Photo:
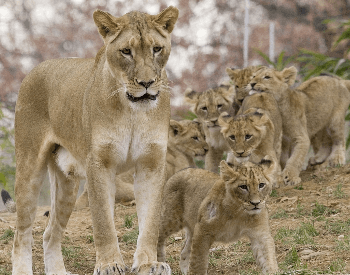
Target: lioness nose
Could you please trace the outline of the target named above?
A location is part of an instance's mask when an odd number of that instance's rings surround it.
[[[255,206],[259,205],[260,203],[260,201],[250,201],[251,204]]]
[[[155,81],[153,80],[151,80],[147,82],[145,81],[137,81],[138,84],[146,88],[146,89],[150,87]]]

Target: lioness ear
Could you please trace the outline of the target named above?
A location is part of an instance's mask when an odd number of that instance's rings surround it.
[[[155,17],[154,23],[155,22],[159,25],[165,30],[169,33],[173,32],[174,26],[178,18],[179,12],[177,8],[172,6],[169,6],[169,7],[165,9],[157,15]]]
[[[218,119],[218,123],[221,128],[221,132],[222,134],[226,134],[228,130],[230,125],[229,123],[233,118],[226,112],[222,112],[224,113],[221,113]]]
[[[107,35],[116,33],[117,29],[118,30],[116,21],[115,23],[115,18],[110,14],[107,12],[102,11],[100,10],[96,10],[93,14],[93,18],[95,23],[98,28],[98,30],[102,37],[106,39]]]
[[[292,86],[295,82],[297,73],[297,69],[293,66],[286,68],[281,72],[284,79],[284,82],[288,84],[288,86]]]
[[[234,179],[236,179],[238,175],[238,173],[237,173],[228,165],[226,161],[222,160],[220,163],[220,176],[222,180],[227,181]]]
[[[175,136],[180,132],[182,132],[183,128],[181,124],[178,122],[174,120],[170,120],[170,130],[171,130],[173,135]]]

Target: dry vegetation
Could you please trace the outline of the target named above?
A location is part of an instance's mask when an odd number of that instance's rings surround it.
[[[329,169],[325,171],[305,171],[301,173],[302,184],[295,187],[287,186],[273,191],[268,204],[272,234],[275,240],[278,261],[282,274],[350,274],[350,164],[343,167]],[[90,212],[87,208],[72,214],[63,241],[62,250],[67,268],[70,272],[80,274],[92,274],[95,258]],[[208,274],[261,274],[252,256],[249,242],[243,239],[235,243],[227,244],[215,244],[211,249]],[[116,207],[115,224],[119,234],[120,246],[126,263],[131,267],[133,254],[136,248],[137,228],[136,207],[131,205],[127,206],[119,204]],[[11,252],[15,220],[15,214],[0,213],[0,274],[11,274]],[[33,231],[34,241],[33,252],[34,274],[44,274],[42,238],[47,218],[42,215],[50,207],[39,207]],[[180,251],[184,241],[181,232],[169,238],[167,245],[167,261],[170,265],[174,274],[181,274],[178,266]]]

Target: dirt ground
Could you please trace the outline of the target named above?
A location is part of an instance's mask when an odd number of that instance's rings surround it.
[[[272,235],[275,239],[277,258],[282,274],[350,274],[350,164],[343,167],[328,169],[324,171],[302,171],[302,184],[295,186],[286,186],[273,191],[269,199],[268,205]],[[63,242],[62,249],[67,270],[76,274],[93,274],[95,255],[90,212],[87,208],[80,211],[75,211],[70,218]],[[225,244],[216,244],[211,248],[208,274],[260,274],[260,270],[257,266],[251,252],[249,241],[243,239],[235,243]],[[127,205],[116,204],[115,225],[119,234],[120,247],[126,264],[131,266],[136,246],[137,230],[137,221],[135,205]],[[15,214],[5,213],[0,213],[0,274],[11,274],[11,252],[15,219]],[[44,274],[42,238],[47,218],[43,214],[50,207],[39,207],[33,230],[34,241],[33,252],[33,266],[34,274]],[[181,231],[168,239],[167,248],[167,261],[171,267],[173,274],[181,274],[178,263],[180,252],[184,241]]]

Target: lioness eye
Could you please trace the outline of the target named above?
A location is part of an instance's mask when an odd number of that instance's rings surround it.
[[[218,105],[217,106],[218,109],[222,107],[224,105],[220,104]]]
[[[153,50],[154,53],[157,53],[161,51],[162,49],[162,47],[157,46],[159,47],[154,47]]]
[[[248,189],[247,185],[242,185],[238,187],[242,189],[244,190],[248,190]]]
[[[195,137],[193,137],[191,138],[197,141],[199,140],[197,136],[193,136]]]
[[[235,140],[235,137],[236,136],[232,135],[228,137],[232,140]]]
[[[259,187],[260,189],[264,187],[265,185],[265,183],[259,183]]]
[[[264,75],[264,79],[270,79],[271,77],[266,75],[265,77]]]
[[[253,136],[251,135],[246,135],[245,138],[247,140],[251,138]]]
[[[122,53],[126,55],[130,55],[131,54],[131,50],[129,48],[125,48],[121,50]]]
[[[206,111],[207,109],[207,107],[202,107],[201,110]]]

